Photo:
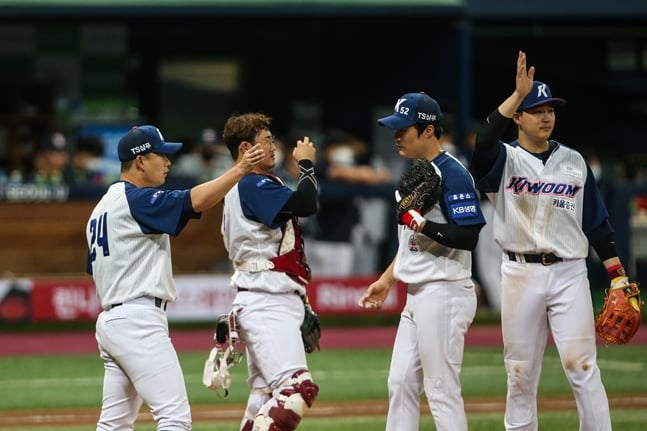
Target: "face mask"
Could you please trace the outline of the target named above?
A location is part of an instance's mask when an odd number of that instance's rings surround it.
[[[331,151],[329,158],[330,158],[330,163],[336,165],[354,165],[354,152],[352,148],[348,147],[341,147]]]

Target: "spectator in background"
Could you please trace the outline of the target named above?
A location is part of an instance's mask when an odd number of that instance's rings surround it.
[[[233,166],[233,162],[227,149],[218,139],[216,131],[211,128],[205,128],[202,132],[199,139],[192,146],[190,152],[180,155],[173,165],[173,175],[193,178],[198,182],[203,182],[221,175]]]
[[[119,178],[121,171],[121,167],[120,162],[108,158],[104,156],[104,143],[101,137],[92,135],[79,138],[76,150],[72,158],[73,182],[76,185],[101,186],[106,186],[114,182]]]
[[[392,179],[390,170],[357,164],[357,155],[364,151],[364,143],[345,131],[334,129],[327,132],[323,139],[321,157],[315,168],[317,176],[320,182],[322,191],[327,187],[328,191],[320,200],[320,207],[316,218],[315,239],[307,251],[308,260],[316,276],[348,276],[353,274],[356,262],[353,244],[353,234],[360,221],[360,212],[358,204],[358,196],[347,189],[349,185],[372,186],[388,183]]]
[[[73,177],[70,165],[70,152],[66,137],[61,132],[56,132],[47,137],[38,147],[35,153],[33,161],[33,170],[28,176],[26,182],[41,185],[61,185],[73,183]]]

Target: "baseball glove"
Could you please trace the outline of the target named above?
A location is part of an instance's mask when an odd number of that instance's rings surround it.
[[[318,316],[313,310],[309,302],[309,300],[306,295],[303,299],[305,313],[304,314],[304,320],[300,328],[303,342],[306,353],[312,353],[315,349],[320,351],[319,341],[321,334],[321,329]]]
[[[595,326],[597,335],[609,343],[618,344],[625,344],[632,338],[639,328],[641,321],[641,313],[643,302],[640,297],[640,291],[636,282],[630,282],[627,278],[626,285],[608,289],[606,293],[604,304],[596,317]]]
[[[402,175],[395,193],[397,204],[397,217],[398,223],[407,225],[417,231],[418,224],[412,227],[412,218],[416,221],[421,219],[421,215],[426,213],[438,202],[442,195],[441,182],[441,178],[431,163],[424,158],[414,161],[409,169]]]

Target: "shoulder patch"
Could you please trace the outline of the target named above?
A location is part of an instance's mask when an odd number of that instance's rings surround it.
[[[476,217],[479,215],[477,198],[476,193],[468,192],[464,193],[460,193],[452,194],[448,196],[450,216],[454,219],[461,219],[465,218]]]
[[[584,174],[582,170],[569,165],[563,166],[563,170],[564,174],[580,179],[584,179]]]
[[[265,178],[261,178],[256,184],[256,187],[260,187],[259,188],[268,183],[273,183],[273,180],[267,177],[263,177]]]
[[[161,190],[160,190],[158,191],[157,191],[151,196],[150,203],[153,204],[157,201],[160,196],[165,192]]]

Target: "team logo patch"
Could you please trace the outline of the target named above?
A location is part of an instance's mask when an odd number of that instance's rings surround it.
[[[273,182],[270,178],[266,177],[261,179],[256,183],[256,185],[259,189],[260,188],[264,185],[268,183],[273,183]]]
[[[563,173],[570,176],[574,177],[578,179],[583,179],[584,177],[584,173],[582,170],[569,165],[565,165],[567,166],[563,166]]]
[[[156,191],[152,196],[149,203],[154,204],[158,199],[164,192],[160,190],[161,191]]]
[[[469,218],[478,216],[478,212],[477,205],[476,201],[470,201],[462,202],[455,204],[450,204],[450,212],[453,219],[458,219]]]
[[[417,239],[417,235],[412,233],[409,237],[408,244],[408,248],[410,252],[416,253],[420,252],[420,245]]]
[[[467,192],[465,193],[456,193],[448,196],[449,206],[449,211],[451,216],[454,220],[475,217],[479,214],[476,197],[474,193]]]

